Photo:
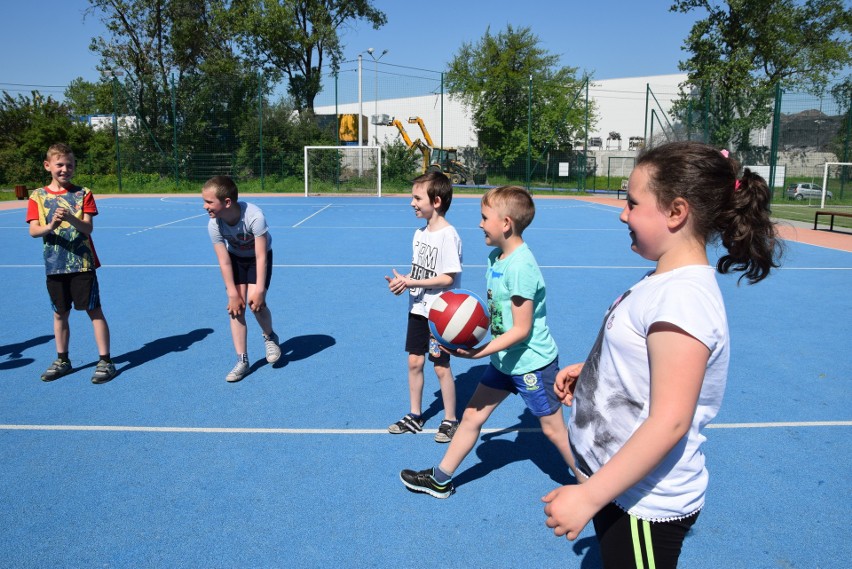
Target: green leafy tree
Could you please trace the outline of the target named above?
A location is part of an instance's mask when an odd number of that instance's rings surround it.
[[[113,94],[110,84],[105,82],[93,83],[78,77],[67,86],[64,92],[64,100],[70,111],[74,116],[104,115],[113,113]]]
[[[20,95],[14,98],[4,91],[0,101],[0,183],[34,185],[44,183],[46,178],[43,163],[48,146],[58,142],[64,142],[72,147],[79,162],[86,160],[93,131],[88,125],[73,120],[67,106],[49,97],[45,98],[39,92],[34,92],[29,96]]]
[[[385,180],[392,182],[410,182],[418,173],[419,160],[409,148],[401,140],[396,140],[383,146],[382,153],[383,162],[382,171],[382,175]]]
[[[101,56],[101,69],[123,72],[118,87],[118,114],[136,116],[138,131],[148,137],[149,148],[143,151],[171,155],[174,138],[172,128],[178,128],[180,154],[197,151],[202,146],[225,152],[234,151],[234,133],[238,131],[246,109],[251,109],[258,92],[256,74],[245,67],[236,55],[228,20],[226,0],[90,0],[90,12],[101,19],[107,31],[103,37],[93,38],[90,48]],[[173,116],[173,108],[177,109],[177,116]]]
[[[803,3],[792,0],[728,0],[721,2],[706,0],[676,0],[669,10],[684,13],[702,10],[707,16],[694,24],[682,48],[692,55],[678,67],[689,76],[672,111],[685,123],[687,112],[697,108],[708,114],[711,144],[730,145],[741,150],[748,150],[751,131],[769,124],[773,109],[772,105],[776,87],[816,93],[822,92],[834,74],[852,62],[850,35],[852,28],[852,14],[841,0],[809,0]],[[702,102],[695,104],[695,97]]]
[[[464,43],[451,61],[445,78],[451,97],[459,98],[471,108],[474,125],[478,133],[480,151],[492,170],[508,169],[528,154],[528,104],[532,109],[531,139],[533,160],[550,148],[568,146],[583,131],[584,101],[581,97],[578,103],[571,103],[583,83],[575,78],[576,68],[558,66],[559,57],[541,48],[539,38],[527,27],[515,28],[510,25],[495,35],[488,28],[483,37],[475,43]]]
[[[288,91],[298,110],[313,111],[315,98],[321,89],[321,78],[326,62],[335,70],[342,58],[342,46],[337,30],[357,20],[364,20],[377,29],[386,23],[386,15],[374,7],[370,0],[233,0],[228,19],[238,36],[242,51],[254,67],[264,67],[264,73],[285,75],[289,81]]]

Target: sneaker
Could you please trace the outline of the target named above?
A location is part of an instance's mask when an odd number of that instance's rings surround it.
[[[400,478],[404,485],[410,490],[416,492],[426,493],[436,498],[442,499],[447,498],[456,491],[451,480],[449,480],[443,484],[438,484],[433,476],[433,469],[421,470],[423,471],[403,470],[400,474]]]
[[[422,418],[416,417],[413,414],[409,413],[401,419],[388,427],[388,431],[393,434],[416,433],[421,431],[425,422]]]
[[[56,359],[41,376],[41,380],[45,382],[49,382],[57,379],[71,372],[72,368],[71,362],[67,360]]]
[[[459,425],[459,421],[450,421],[445,419],[441,423],[435,436],[435,441],[441,443],[447,443],[451,441]]]
[[[100,384],[108,382],[118,374],[114,363],[100,360],[97,364],[91,380],[95,384]]]
[[[227,382],[237,382],[241,380],[248,375],[250,371],[250,367],[248,363],[243,361],[238,361],[232,370],[227,374],[226,379]]]
[[[281,350],[279,344],[279,337],[274,332],[268,336],[264,334],[263,336],[265,344],[266,362],[272,363],[277,362],[281,355]]]

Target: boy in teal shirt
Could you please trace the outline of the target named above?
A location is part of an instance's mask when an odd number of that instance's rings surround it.
[[[490,363],[465,410],[458,429],[440,463],[435,467],[420,471],[404,470],[399,474],[403,484],[413,491],[426,493],[438,498],[447,498],[455,491],[452,482],[453,474],[476,444],[482,427],[490,415],[510,393],[520,394],[530,411],[539,418],[544,434],[555,446],[571,469],[575,469],[560,401],[555,396],[553,387],[558,368],[558,351],[546,322],[545,284],[535,258],[523,239],[522,233],[533,220],[535,208],[531,195],[524,189],[513,185],[490,189],[482,198],[480,228],[484,231],[486,244],[496,247],[489,256],[487,273],[488,303],[491,316],[491,341],[478,348],[452,352],[457,356],[471,358],[490,356]]]

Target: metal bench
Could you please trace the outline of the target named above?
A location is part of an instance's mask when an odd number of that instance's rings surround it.
[[[830,216],[830,220],[829,231],[833,231],[835,217],[847,217],[852,218],[852,212],[840,211],[819,210],[815,212],[814,223],[814,230],[817,230],[818,220],[820,216]]]

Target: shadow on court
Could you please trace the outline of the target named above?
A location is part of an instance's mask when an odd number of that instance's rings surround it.
[[[460,419],[465,407],[470,399],[476,388],[482,375],[487,367],[486,365],[479,365],[471,368],[464,372],[455,375],[457,417]],[[422,412],[422,418],[427,421],[436,416],[443,410],[443,402],[440,389],[433,392],[434,398],[426,409]],[[426,373],[428,376],[430,364],[427,359],[426,367],[427,365]],[[432,381],[438,382],[432,373]],[[426,381],[430,381],[428,377]]]
[[[23,357],[23,353],[28,349],[54,340],[52,335],[44,335],[21,342],[4,346],[0,346],[0,357],[7,356],[5,361],[0,362],[0,371],[20,368],[29,365],[35,361],[33,358]]]
[[[293,337],[280,344],[282,354],[279,360],[273,364],[273,368],[281,368],[293,362],[309,358],[336,344],[336,340],[331,336],[320,334],[313,334]],[[250,367],[252,372],[266,363],[264,358]]]
[[[540,430],[540,421],[525,407],[517,424],[500,430],[482,435],[475,451],[481,461],[453,477],[454,483],[458,487],[486,476],[490,473],[515,462],[530,461],[551,478],[558,485],[573,483],[574,479],[558,451],[553,446]],[[516,432],[516,437],[513,441],[502,437]]]
[[[209,328],[202,328],[187,333],[161,338],[144,344],[141,348],[112,357],[113,361],[117,365],[119,373],[128,371],[143,364],[172,353],[186,351],[192,344],[202,341],[214,331]],[[93,362],[79,369],[87,367],[93,367],[98,362]]]

